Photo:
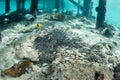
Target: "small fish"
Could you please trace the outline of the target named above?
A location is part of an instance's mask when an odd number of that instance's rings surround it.
[[[37,23],[36,28],[42,28],[43,24],[39,23]]]

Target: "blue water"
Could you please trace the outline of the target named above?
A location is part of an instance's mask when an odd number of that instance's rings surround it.
[[[119,17],[120,13],[120,5],[119,7],[120,3],[120,0],[107,0],[107,8],[106,21],[111,24],[115,26],[120,27],[120,21],[119,23],[120,19],[120,15]],[[66,10],[70,10],[74,12],[75,14],[77,10],[76,11],[77,7],[75,6],[70,2],[68,0],[64,0],[65,2],[65,7],[64,5],[65,9]],[[45,3],[46,4],[45,9],[51,10],[51,9],[55,7],[56,6],[52,4],[55,4],[54,0],[45,0],[49,2]],[[4,4],[4,0],[0,0],[0,14],[3,14],[4,12],[4,8],[5,8]],[[17,0],[11,0],[11,11],[15,11],[16,9],[16,2],[15,1]],[[94,4],[93,15],[96,16],[97,14],[95,10],[95,6],[96,8],[98,4],[98,0],[93,0]],[[25,8],[28,9],[30,8],[30,0],[26,0],[26,1],[25,5],[26,4]],[[43,8],[42,1],[44,0],[40,0],[40,4],[38,6],[39,9],[42,9]]]
[[[16,9],[16,0],[10,0],[10,4],[11,8],[10,6],[10,12],[17,10]],[[4,0],[0,0],[0,14],[3,14],[5,10],[5,8],[4,3],[5,5]],[[28,9],[29,9],[30,5],[29,2],[30,4],[30,0],[26,0],[26,1],[25,5],[26,4],[25,8]]]
[[[120,5],[119,7],[120,3],[120,0],[107,0],[107,9],[106,18],[106,22],[107,22],[111,24],[120,28]],[[97,4],[98,0],[93,0],[94,4],[94,8],[98,5],[98,2]],[[96,11],[94,10],[96,9],[93,9],[93,15],[97,15]]]
[[[108,4],[107,5],[108,9],[107,12],[107,16],[106,14],[107,18],[106,16],[108,22],[113,24],[114,25],[118,26],[120,29],[120,0],[108,0]]]

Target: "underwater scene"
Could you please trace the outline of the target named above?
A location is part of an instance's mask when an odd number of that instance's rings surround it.
[[[0,0],[0,80],[120,80],[120,21],[120,0]]]

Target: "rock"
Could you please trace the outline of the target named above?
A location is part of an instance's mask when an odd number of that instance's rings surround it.
[[[55,69],[56,68],[52,65],[48,65],[47,63],[44,63],[42,67],[42,71],[41,69],[42,75],[43,73],[46,78],[50,76],[54,73]]]
[[[35,29],[30,28],[32,29],[24,29],[19,32],[20,33],[28,33],[33,31]]]
[[[114,69],[114,76],[115,80],[120,80],[120,62]]]
[[[88,56],[87,60],[91,62],[93,62],[102,63],[103,61],[101,57],[95,54],[92,54],[88,55]]]
[[[4,23],[9,23],[10,22],[9,18],[4,18],[3,22],[4,20]]]
[[[28,33],[30,34],[26,34],[24,35],[19,37],[19,39],[15,40],[14,43],[12,43],[14,49],[15,57],[15,58],[20,59],[27,58],[32,60],[33,61],[37,61],[39,56],[38,57],[38,52],[39,51],[35,50],[33,43],[35,36],[31,36],[34,34]],[[28,37],[28,35],[29,35],[29,36]]]
[[[55,69],[56,68],[52,65],[50,65],[47,70],[48,73],[46,74],[50,75],[54,73]]]
[[[2,36],[0,32],[0,41],[2,41]]]
[[[83,23],[90,25],[91,25],[91,21],[83,17],[80,19]]]
[[[53,11],[52,12],[56,13],[57,12],[59,11],[55,8],[51,10]]]
[[[96,30],[92,29],[91,32],[96,33],[100,33]]]
[[[120,33],[119,33],[116,35],[120,37]]]
[[[109,37],[113,37],[114,35],[114,31],[110,29],[106,29],[103,34],[104,36]]]
[[[104,74],[99,72],[96,72],[95,75],[95,80],[104,80]]]
[[[41,66],[41,71],[46,77],[48,75],[48,71],[47,70],[49,66],[49,64],[47,63],[43,63],[42,68]]]
[[[46,11],[42,10],[38,10],[38,13],[42,14],[43,13]]]
[[[30,69],[32,69],[32,63],[29,61],[23,61],[19,62],[19,63],[14,65],[10,68],[5,70],[4,73],[6,75],[13,77],[18,77],[25,73],[25,72],[29,72]]]
[[[31,14],[27,14],[23,17],[27,18],[25,19],[30,21],[35,19],[35,17]]]
[[[109,57],[108,60],[108,62],[114,65],[116,64],[115,58],[113,57]]]
[[[103,26],[106,28],[107,28],[113,31],[116,31],[118,29],[116,27],[112,25],[107,23],[106,21]]]
[[[63,21],[65,18],[66,17],[62,14],[60,13],[56,13],[50,16],[50,20]]]

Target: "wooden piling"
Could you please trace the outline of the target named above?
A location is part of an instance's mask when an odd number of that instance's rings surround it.
[[[5,0],[5,13],[9,13],[10,9],[10,0]]]
[[[103,27],[105,19],[106,9],[106,4],[107,0],[99,0],[99,4],[97,8],[96,9],[97,13],[98,12],[97,16],[96,25],[96,29],[102,28],[103,30],[104,26]]]
[[[31,4],[30,9],[31,13],[35,13],[38,9],[38,0],[31,0]]]
[[[90,18],[92,15],[91,11],[92,13],[92,7],[91,9],[92,5],[92,0],[84,0],[83,3],[83,10],[82,15],[87,18]]]

